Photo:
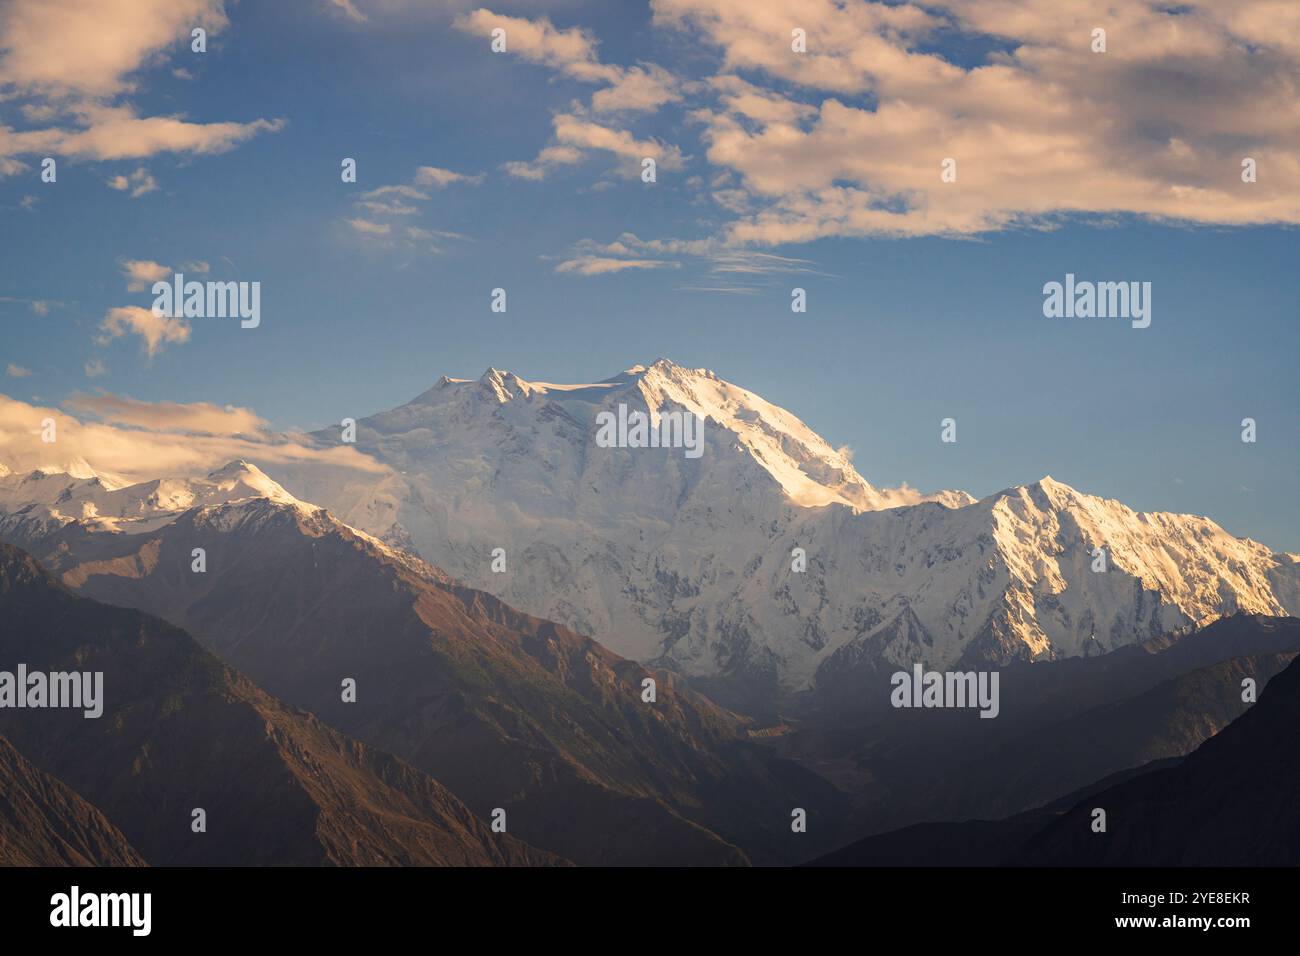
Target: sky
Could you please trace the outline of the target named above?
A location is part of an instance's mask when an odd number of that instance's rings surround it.
[[[1152,4],[954,0],[920,5],[826,0],[468,3],[395,0],[60,0],[9,0],[0,18],[0,463],[49,453],[36,436],[47,410],[83,436],[83,447],[139,470],[192,468],[233,451],[304,457],[292,434],[405,403],[444,374],[469,379],[494,366],[536,381],[589,383],[659,358],[708,369],[793,412],[835,445],[852,448],[855,466],[872,484],[989,493],[1047,476],[1138,509],[1197,513],[1275,548],[1300,552],[1298,381],[1300,276],[1300,6],[1289,2]],[[260,323],[153,315],[151,282],[179,272],[191,279],[260,283]],[[1044,316],[1044,285],[1076,280],[1150,283],[1151,321]],[[940,442],[942,419],[957,420],[957,442]],[[1256,420],[1256,442],[1242,442],[1242,419]],[[794,288],[804,289],[806,312],[791,311]],[[496,288],[506,290],[506,312],[491,310]],[[193,28],[206,30],[206,50],[194,51]],[[343,179],[343,160],[356,160],[356,182]]]

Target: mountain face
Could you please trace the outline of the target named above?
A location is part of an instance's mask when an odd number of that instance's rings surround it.
[[[952,708],[895,709],[884,703],[872,710],[822,712],[809,717],[771,745],[781,754],[812,767],[858,798],[846,828],[850,838],[888,831],[927,820],[995,819],[1038,806],[1109,775],[1160,759],[1184,757],[1253,706],[1242,699],[1242,681],[1249,676],[1261,689],[1300,652],[1300,620],[1237,614],[1193,631],[1168,635],[1099,656],[1007,665],[999,669],[1000,711],[997,720],[982,720],[975,711]],[[890,688],[884,675],[866,689],[869,699],[884,701]]]
[[[519,613],[492,596],[460,586],[423,562],[343,524],[327,512],[278,493],[196,507],[132,533],[66,519],[53,528],[35,508],[2,532],[29,549],[66,585],[100,600],[147,610],[189,630],[212,651],[274,694],[348,734],[404,758],[445,784],[485,818],[494,808],[506,809],[511,833],[581,863],[724,864],[803,858],[830,830],[791,845],[790,810],[802,806],[814,822],[840,799],[828,784],[748,742],[746,722],[686,688],[679,677],[625,660],[563,627]],[[342,702],[342,680],[356,680],[356,702]],[[194,548],[205,550],[206,572],[192,571]],[[655,681],[655,700],[645,700],[647,679]]]
[[[8,545],[0,545],[0,668],[11,671],[20,662],[31,671],[103,672],[103,714],[88,720],[79,709],[0,709],[0,731],[31,764],[60,779],[101,810],[150,863],[161,865],[446,865],[549,864],[556,860],[507,835],[498,835],[441,785],[400,760],[347,739],[308,714],[284,706],[199,647],[186,633],[147,615],[77,597],[53,582],[31,557]],[[194,808],[206,810],[206,833],[192,830]],[[60,816],[45,811],[46,825],[57,826]],[[129,846],[115,852],[126,860]]]
[[[1002,819],[920,824],[860,840],[813,862],[823,866],[1037,866],[1212,867],[1300,865],[1300,662],[1295,660],[1269,682],[1258,702],[1184,758],[1168,758],[1117,773],[1041,807]],[[1106,811],[1106,832],[1092,830],[1095,809]]]
[[[1060,814],[1006,859],[1013,865],[1187,866],[1300,866],[1300,683],[1300,661],[1295,661],[1269,682],[1257,704],[1175,766],[1142,775],[1097,792]],[[1107,811],[1107,832],[1095,834],[1090,827],[1094,807]]]
[[[4,737],[0,737],[0,830],[0,866],[142,866],[145,862],[123,835],[102,813],[61,782],[31,765]]]
[[[910,489],[881,490],[865,482],[848,459],[791,414],[705,370],[689,370],[661,360],[591,385],[535,383],[492,368],[477,381],[444,378],[405,406],[358,421],[355,446],[392,469],[379,479],[315,464],[280,467],[274,474],[298,495],[328,508],[349,524],[419,555],[452,575],[529,613],[558,621],[633,659],[664,664],[694,677],[758,691],[750,700],[772,700],[775,692],[816,688],[828,699],[852,702],[867,675],[922,661],[935,669],[1096,654],[1238,610],[1274,615],[1300,611],[1300,559],[1230,535],[1204,517],[1133,511],[1116,502],[1088,496],[1049,478],[975,501],[959,491],[924,496]],[[659,418],[680,411],[703,417],[703,441],[698,458],[672,447],[602,447],[599,416],[621,408]],[[340,442],[337,429],[315,434],[322,447]],[[795,548],[806,552],[807,571],[793,570]],[[1104,550],[1106,571],[1093,571],[1097,548]]]

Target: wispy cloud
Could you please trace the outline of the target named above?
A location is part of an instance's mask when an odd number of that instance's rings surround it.
[[[440,189],[454,184],[473,185],[479,185],[484,181],[485,175],[481,173],[472,175],[460,173],[449,170],[431,166],[422,166],[417,168],[415,178],[416,183],[422,185],[430,185]]]
[[[386,468],[346,444],[320,449],[302,435],[264,431],[233,434],[230,429],[262,421],[249,409],[205,403],[162,403],[152,409],[150,403],[112,396],[93,396],[84,399],[99,408],[87,408],[93,419],[100,410],[130,423],[84,419],[63,409],[28,404],[0,393],[0,458],[18,471],[47,465],[60,466],[71,458],[82,457],[95,468],[139,481],[166,475],[202,474],[237,457],[272,465],[314,461],[381,475]],[[56,422],[58,443],[41,441],[41,421],[52,417]]]
[[[635,259],[621,259],[602,257],[586,256],[564,261],[556,266],[555,273],[570,273],[582,276],[594,276],[620,272],[628,270],[640,270],[678,267],[678,263],[661,260]]]
[[[351,218],[344,220],[354,231],[366,237],[388,237],[392,232],[392,225],[361,218]]]
[[[416,169],[412,182],[382,185],[362,192],[352,205],[361,215],[345,216],[342,220],[351,233],[371,246],[411,254],[439,255],[444,249],[432,239],[461,240],[467,238],[453,231],[431,229],[414,224],[410,220],[424,212],[431,197],[429,189],[443,189],[456,185],[475,186],[485,179],[485,174],[466,174],[431,166],[421,166]]]
[[[231,405],[221,406],[209,403],[150,402],[102,391],[92,395],[78,393],[71,396],[65,404],[72,412],[112,424],[149,430],[191,434],[261,436],[267,431],[267,423],[250,409]]]
[[[26,305],[34,315],[43,316],[48,315],[51,309],[63,303],[51,300],[0,296],[0,303],[10,303]]]

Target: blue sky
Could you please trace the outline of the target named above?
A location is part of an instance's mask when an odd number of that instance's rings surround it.
[[[0,215],[2,231],[0,393],[30,406],[64,408],[75,394],[250,408],[276,429],[317,426],[406,402],[443,374],[472,378],[491,365],[540,381],[593,381],[660,357],[709,369],[793,411],[834,444],[850,446],[867,481],[988,493],[1046,475],[1140,509],[1199,513],[1274,547],[1300,551],[1298,393],[1297,104],[1269,97],[1297,81],[1297,47],[1269,46],[1280,27],[1191,5],[1178,15],[1139,4],[1108,22],[1108,52],[1088,49],[1095,18],[1040,6],[1012,31],[991,4],[955,3],[936,7],[771,3],[758,18],[725,0],[535,4],[286,3],[137,0],[119,19],[148,18],[119,38],[100,29],[111,2],[62,30],[60,43],[121,43],[121,56],[87,75],[22,56],[15,38],[46,22],[20,2],[8,10],[0,62]],[[110,309],[151,305],[148,290],[128,291],[124,263],[207,264],[207,277],[261,282],[262,325],[246,331],[230,320],[192,319],[187,341],[164,342],[149,356],[142,336],[105,334]],[[1070,272],[1083,279],[1152,283],[1152,321],[1044,318],[1042,286]],[[210,24],[208,52],[189,51],[190,24]],[[1259,182],[1240,183],[1239,157],[1259,154]],[[807,23],[808,54],[789,50],[790,24]],[[939,443],[939,420],[958,420],[957,444]],[[939,160],[957,157],[958,182],[940,183]],[[506,28],[507,53],[490,51],[488,27]],[[639,159],[657,156],[657,182],[642,183]],[[44,155],[58,159],[57,183],[39,180]],[[508,312],[489,311],[492,288],[507,289]],[[357,159],[358,182],[340,181],[341,158]],[[807,290],[808,312],[791,313],[790,289]],[[1258,442],[1239,440],[1245,416],[1258,420]],[[157,137],[148,117],[184,117]]]

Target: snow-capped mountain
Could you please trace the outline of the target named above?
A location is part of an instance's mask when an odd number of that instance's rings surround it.
[[[807,852],[806,841],[789,844],[785,822],[769,808],[798,804],[816,818],[838,804],[833,788],[747,742],[749,721],[718,707],[673,675],[620,658],[591,639],[510,608],[491,595],[465,588],[419,559],[348,526],[324,509],[295,500],[248,463],[235,462],[188,486],[197,499],[184,511],[120,520],[52,518],[48,506],[32,505],[0,521],[0,542],[24,548],[58,583],[89,598],[146,611],[177,625],[266,690],[363,742],[396,754],[445,784],[485,817],[496,807],[508,808],[513,833],[575,861],[597,863],[727,864],[755,860],[793,861]],[[343,675],[361,688],[355,703],[339,698]],[[194,547],[206,555],[202,574],[190,565]],[[589,827],[569,826],[573,807],[579,807]],[[148,500],[150,482],[134,490],[133,500]],[[649,678],[657,682],[654,701],[643,698]],[[826,826],[815,839],[828,842],[834,833]]]
[[[11,473],[0,477],[0,529],[27,526],[54,528],[75,520],[94,530],[145,533],[170,522],[190,508],[216,505],[247,499],[265,499],[314,511],[316,507],[297,500],[258,468],[243,460],[233,461],[203,477],[164,478],[131,484],[98,474],[88,465],[63,469],[46,467],[21,475]]]
[[[633,659],[666,662],[694,676],[736,678],[768,687],[854,686],[858,669],[926,662],[930,666],[1092,654],[1238,609],[1273,614],[1300,611],[1300,559],[1233,537],[1204,517],[1135,513],[1118,503],[1085,495],[1049,478],[976,501],[963,493],[876,489],[843,456],[795,416],[708,372],[660,360],[593,384],[534,383],[492,368],[477,380],[443,378],[408,404],[357,422],[355,447],[392,468],[380,479],[311,464],[275,470],[284,485],[393,545],[415,551],[453,576],[536,615],[560,621]],[[691,458],[679,448],[605,447],[597,440],[599,415],[622,406],[653,417],[682,411],[703,417],[703,454]],[[1106,550],[1106,572],[1092,571],[1095,547]],[[339,429],[315,434],[324,447],[341,441]],[[796,547],[806,552],[807,571],[793,570]]]

